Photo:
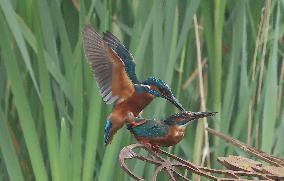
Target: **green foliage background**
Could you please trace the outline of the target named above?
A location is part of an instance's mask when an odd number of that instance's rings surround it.
[[[150,75],[159,77],[171,85],[174,92],[188,110],[199,111],[203,100],[206,104],[206,111],[219,111],[218,116],[208,121],[209,126],[265,151],[283,157],[284,153],[283,137],[284,133],[283,78],[284,74],[283,47],[284,20],[283,15],[284,1],[276,0],[237,0],[159,0],[155,1],[107,0],[0,0],[0,144],[1,148],[0,163],[0,180],[53,180],[57,181],[72,180],[129,180],[128,176],[121,170],[117,158],[120,149],[124,146],[135,142],[125,128],[120,131],[110,146],[105,147],[103,136],[104,121],[112,108],[103,103],[86,61],[82,47],[82,27],[90,23],[100,32],[109,30],[119,37],[132,52],[137,64],[137,73],[142,80]],[[199,164],[203,155],[204,136],[203,121],[187,127],[186,139],[168,151]],[[161,118],[172,114],[178,110],[163,100],[156,100],[144,111],[143,116],[149,118]],[[209,137],[212,166],[217,168],[216,155],[233,154],[245,154],[220,140]],[[200,98],[199,80],[196,72],[198,67],[196,41],[193,19],[195,13],[197,17],[200,37],[202,61],[206,61],[203,71],[204,98]],[[140,162],[130,164],[135,171],[147,179],[151,177],[153,167]],[[189,76],[191,81],[188,85]]]

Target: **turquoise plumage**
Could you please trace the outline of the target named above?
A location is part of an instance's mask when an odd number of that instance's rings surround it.
[[[144,122],[144,123],[138,126],[134,127],[133,127],[130,125],[128,125],[128,129],[134,134],[138,136],[147,137],[153,137],[164,136],[168,133],[169,127],[170,126],[166,124],[162,121],[156,120],[146,120],[143,118],[135,118],[134,120],[139,123]]]
[[[191,121],[206,117],[212,116],[216,114],[216,112],[194,112],[186,111],[179,113],[175,114],[163,120],[155,120],[140,118],[134,118],[133,114],[128,114],[128,119],[131,119],[140,124],[140,125],[133,127],[130,125],[127,126],[128,130],[133,134],[136,139],[144,144],[149,148],[159,148],[159,146],[171,146],[176,144],[182,140],[184,136],[186,127]]]

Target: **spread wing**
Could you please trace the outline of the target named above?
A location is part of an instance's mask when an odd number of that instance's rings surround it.
[[[110,32],[105,32],[103,35],[103,39],[108,46],[112,48],[124,63],[125,67],[125,69],[129,78],[130,78],[133,84],[138,84],[140,83],[135,73],[135,67],[136,65],[131,54],[124,45],[120,42],[118,38],[117,38]]]
[[[102,97],[104,101],[108,104],[112,103],[121,97],[126,98],[132,95],[135,91],[134,87],[125,70],[124,62],[121,59],[113,49],[106,44],[100,35],[96,32],[94,28],[89,25],[84,28],[83,34],[84,40],[84,50],[90,64]]]

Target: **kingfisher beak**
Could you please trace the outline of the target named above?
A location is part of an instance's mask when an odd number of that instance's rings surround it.
[[[164,96],[164,98],[168,100],[177,107],[180,111],[184,112],[185,110],[179,101],[175,96],[171,95],[169,96]]]

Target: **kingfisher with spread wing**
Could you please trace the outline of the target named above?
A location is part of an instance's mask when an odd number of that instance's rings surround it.
[[[169,86],[163,81],[154,77],[150,77],[141,83],[136,76],[135,71],[135,65],[133,57],[123,44],[111,33],[107,32],[100,36],[91,25],[85,27],[83,32],[85,53],[91,66],[91,67],[102,97],[107,104],[115,103],[112,113],[108,116],[105,127],[105,143],[108,144],[111,142],[113,136],[125,123],[128,113],[132,112],[136,118],[142,110],[156,97],[161,97],[169,101],[182,111],[185,110],[173,94]],[[133,128],[139,124],[139,122],[132,121],[128,119]]]
[[[194,112],[187,111],[175,114],[163,120],[154,120],[142,118],[135,117],[132,113],[128,113],[127,122],[135,121],[138,125],[134,127],[128,123],[127,127],[137,140],[143,144],[149,149],[151,150],[153,149],[159,151],[160,147],[161,146],[165,147],[172,146],[180,142],[183,138],[185,134],[185,128],[191,121],[206,117],[213,116],[218,112]]]

